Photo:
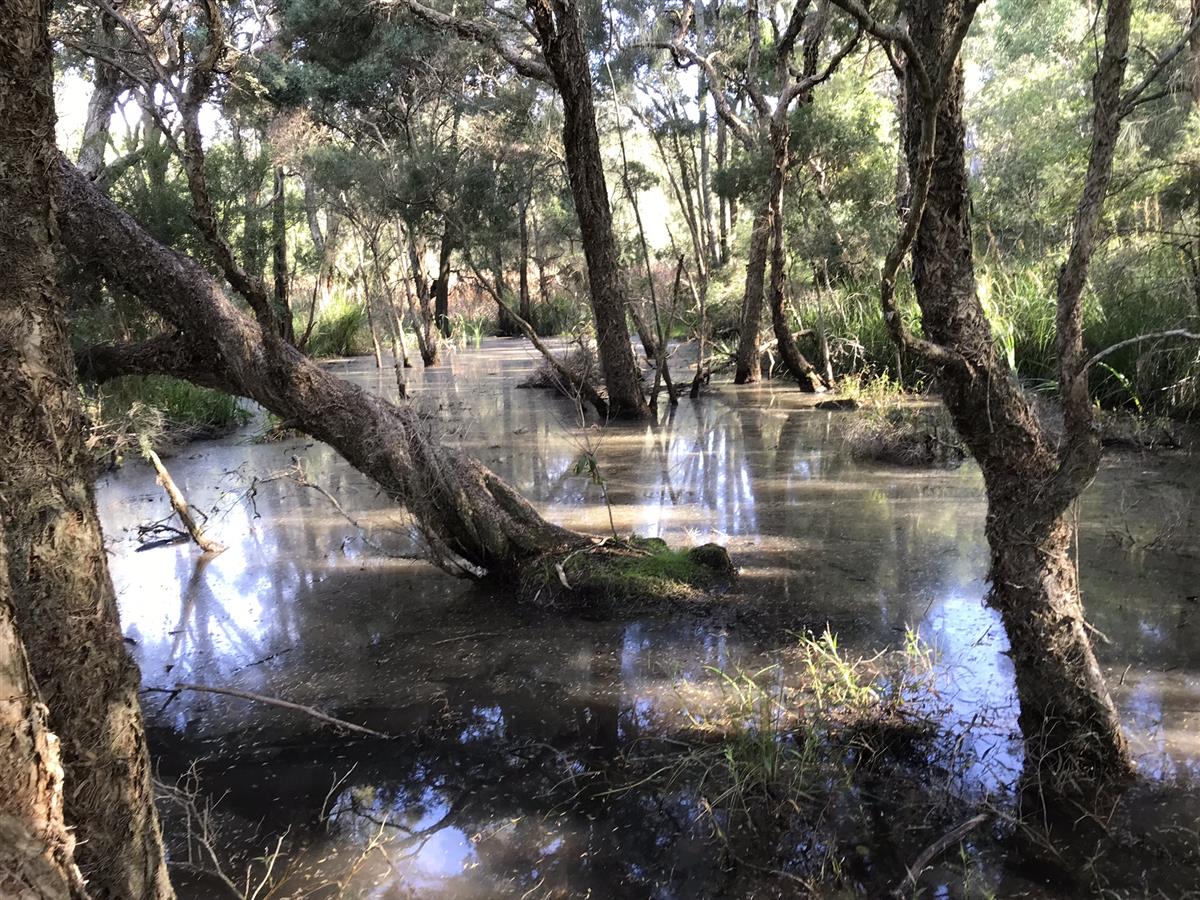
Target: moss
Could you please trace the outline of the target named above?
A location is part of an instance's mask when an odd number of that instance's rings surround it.
[[[720,585],[721,581],[735,572],[727,551],[714,544],[688,549],[673,549],[660,539],[634,537],[621,541],[611,540],[580,550],[544,556],[528,568],[521,579],[521,593],[526,600],[579,612],[606,616],[625,611],[639,611],[661,605],[702,604]]]

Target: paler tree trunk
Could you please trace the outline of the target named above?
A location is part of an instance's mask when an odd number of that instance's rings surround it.
[[[1071,488],[1063,486],[1055,440],[996,346],[975,289],[964,139],[962,69],[957,66],[939,104],[929,192],[913,248],[913,276],[926,339],[961,356],[961,364],[943,366],[940,377],[945,401],[959,432],[983,471],[988,503],[986,531],[992,555],[990,605],[1000,612],[1012,650],[1028,776],[1047,790],[1064,790],[1130,770],[1128,751],[1111,698],[1087,633],[1071,549],[1074,533],[1069,511],[1086,478],[1075,479]],[[962,13],[962,0],[924,0],[910,5],[910,28],[916,48],[927,61],[936,59],[950,28]],[[907,123],[905,142],[910,173],[919,171],[926,102],[910,72],[905,88]]]
[[[757,382],[762,378],[759,335],[768,256],[772,232],[772,213],[773,192],[769,187],[756,210],[748,250],[745,283],[740,319],[740,332],[735,365],[735,383],[742,384]]]
[[[64,816],[79,840],[76,855],[93,897],[116,900],[153,900],[172,897],[155,809],[138,690],[141,677],[125,650],[92,491],[92,464],[85,446],[86,425],[79,406],[54,247],[54,209],[60,162],[55,146],[50,44],[47,33],[48,4],[39,0],[9,0],[0,10],[0,269],[6,274],[0,293],[0,414],[7,430],[0,446],[0,510],[6,535],[11,599],[37,685],[50,711],[50,726],[60,739],[64,771]],[[89,178],[73,168],[74,177],[95,192]]]
[[[647,419],[651,415],[642,387],[639,370],[634,359],[626,317],[626,304],[595,116],[591,72],[577,5],[563,0],[528,0],[542,51],[564,103],[563,139],[569,179],[588,269],[589,293],[595,321],[598,353],[607,390],[610,413],[615,418]]]

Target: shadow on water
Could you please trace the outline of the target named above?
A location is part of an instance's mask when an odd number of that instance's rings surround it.
[[[700,793],[686,788],[613,791],[604,774],[641,742],[668,739],[687,724],[680,685],[714,685],[719,673],[782,661],[795,633],[733,622],[649,619],[591,623],[525,608],[404,556],[418,551],[401,513],[329,449],[306,438],[265,445],[240,436],[192,445],[167,464],[192,503],[211,512],[210,532],[231,549],[208,561],[183,544],[136,553],[135,527],[169,513],[151,472],[135,462],[101,480],[99,495],[124,626],[148,687],[190,682],[282,697],[397,736],[389,742],[341,737],[288,710],[217,695],[147,693],[144,702],[162,778],[174,781],[196,760],[205,796],[221,799],[214,816],[229,851],[253,858],[287,831],[291,869],[277,895],[421,897],[563,896],[668,897],[749,895],[754,887],[715,847]],[[488,340],[481,350],[451,353],[449,365],[413,375],[410,389],[448,439],[508,478],[551,519],[599,535],[609,530],[601,489],[571,471],[584,446],[596,452],[617,529],[679,543],[720,541],[743,568],[738,592],[761,621],[836,631],[844,645],[865,655],[901,642],[909,625],[938,650],[938,683],[948,725],[962,735],[961,778],[975,792],[997,791],[1020,767],[1009,664],[998,620],[983,604],[987,560],[980,479],[975,469],[907,470],[853,462],[841,444],[846,415],[817,411],[787,385],[717,389],[697,403],[685,400],[663,427],[580,428],[567,400],[514,387],[536,363],[523,341]],[[1175,785],[1200,771],[1200,606],[1194,457],[1111,456],[1080,506],[1080,555],[1086,606],[1143,774]],[[318,494],[286,479],[257,482],[295,460],[372,531],[369,542]],[[333,368],[371,391],[394,393],[391,375],[357,359]],[[938,896],[971,895],[947,881]],[[199,880],[193,895],[211,897],[212,885]],[[917,850],[938,834],[915,834]]]

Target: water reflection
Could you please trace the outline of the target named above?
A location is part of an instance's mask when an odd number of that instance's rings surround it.
[[[210,513],[212,535],[231,549],[205,562],[184,544],[135,553],[134,529],[169,512],[150,472],[135,462],[102,480],[99,496],[125,628],[149,686],[185,681],[277,695],[404,738],[394,745],[334,738],[285,710],[206,694],[147,695],[153,745],[168,775],[207,755],[207,784],[233,814],[269,833],[301,828],[328,870],[343,878],[385,821],[394,839],[352,876],[369,896],[473,897],[564,890],[608,896],[718,895],[720,881],[685,792],[663,798],[636,793],[575,806],[563,800],[639,738],[670,732],[684,716],[679,683],[705,684],[719,671],[771,661],[790,638],[726,623],[647,621],[594,624],[521,609],[420,563],[382,556],[318,494],[285,479],[254,483],[303,459],[307,473],[371,529],[370,541],[401,555],[416,551],[406,522],[375,487],[324,446],[305,438],[262,445],[242,436],[194,445],[167,463],[192,502]],[[684,401],[664,426],[579,427],[569,402],[515,386],[536,364],[523,342],[492,340],[479,351],[457,352],[445,368],[413,372],[410,387],[446,437],[508,478],[551,519],[599,534],[609,530],[609,514],[599,487],[570,473],[584,447],[596,452],[616,528],[679,542],[721,540],[743,568],[742,589],[759,607],[820,631],[827,621],[846,645],[868,652],[899,642],[910,625],[938,649],[940,682],[952,719],[971,727],[962,757],[963,778],[985,785],[1020,766],[1013,736],[1012,674],[998,620],[984,605],[986,564],[980,479],[971,465],[955,471],[912,471],[853,463],[841,449],[842,414],[815,411],[787,387],[723,388],[699,402]],[[1080,555],[1088,616],[1108,641],[1099,648],[1145,772],[1162,777],[1200,774],[1199,609],[1192,600],[1200,572],[1193,472],[1188,458],[1110,458],[1081,504]],[[395,393],[391,375],[354,360],[338,372],[383,395]],[[353,770],[331,798],[331,784]]]

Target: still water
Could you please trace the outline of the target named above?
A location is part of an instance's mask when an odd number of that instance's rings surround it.
[[[548,392],[517,388],[537,361],[524,341],[491,339],[429,371],[411,370],[410,391],[445,437],[508,479],[553,521],[595,534],[634,532],[680,544],[716,541],[727,546],[741,570],[730,616],[592,622],[525,608],[421,562],[403,514],[329,448],[306,438],[257,444],[252,427],[227,439],[192,443],[166,462],[191,503],[210,514],[209,533],[229,549],[209,561],[185,543],[138,551],[137,528],[170,514],[151,471],[136,460],[100,480],[98,494],[125,631],[148,688],[190,683],[261,693],[306,705],[395,736],[391,742],[337,734],[290,710],[215,694],[147,692],[143,698],[161,778],[172,782],[195,763],[222,845],[253,859],[283,840],[273,897],[720,897],[733,890],[716,868],[709,834],[686,794],[624,791],[581,799],[593,769],[678,726],[698,692],[717,691],[719,673],[769,664],[797,628],[832,629],[844,645],[864,655],[899,643],[910,625],[937,651],[939,688],[950,718],[970,726],[962,782],[980,793],[999,788],[1019,769],[1011,670],[999,621],[985,606],[982,480],[975,468],[916,470],[853,461],[841,437],[851,414],[821,411],[787,383],[742,388],[719,384],[697,402],[685,399],[661,427],[582,427],[568,402]],[[1101,655],[1144,775],[1176,785],[1200,775],[1200,534],[1194,454],[1110,454],[1079,508],[1082,586]],[[395,396],[392,372],[355,359],[332,368],[368,389]],[[322,495],[281,475],[297,463],[363,527],[355,527]],[[595,452],[606,490],[573,472],[584,451]],[[192,896],[220,896],[212,882],[198,879]],[[754,621],[789,622],[774,634]]]

